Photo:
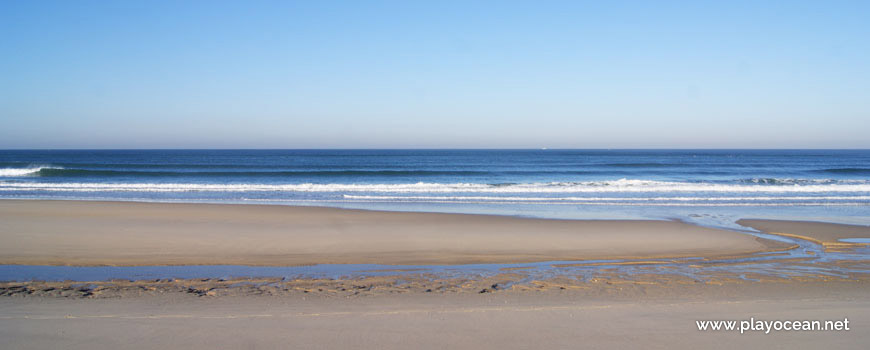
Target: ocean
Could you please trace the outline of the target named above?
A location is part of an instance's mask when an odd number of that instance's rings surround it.
[[[870,150],[541,150],[0,150],[0,199],[61,199],[309,205],[367,209],[492,214],[571,219],[677,219],[709,226],[735,227],[734,221],[743,217],[831,221],[846,223],[870,224]]]

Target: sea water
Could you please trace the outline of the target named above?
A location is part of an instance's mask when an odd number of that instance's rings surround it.
[[[368,209],[497,214],[552,218],[597,219],[680,219],[708,226],[733,227],[735,220],[744,217],[836,221],[846,223],[870,224],[870,150],[4,150],[0,152],[0,199],[62,199],[310,205]]]

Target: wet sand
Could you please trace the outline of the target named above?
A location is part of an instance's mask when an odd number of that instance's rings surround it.
[[[870,238],[870,226],[852,225],[832,223],[807,221],[764,220],[760,219],[742,219],[737,221],[737,223],[744,226],[751,227],[763,232],[790,237],[802,239],[814,242],[823,246],[827,249],[846,249],[855,247],[869,245],[866,243],[849,243],[840,241],[840,239],[859,238]]]
[[[783,244],[733,232],[668,221],[598,221],[552,220],[480,215],[387,212],[326,208],[259,205],[179,204],[118,202],[1,200],[0,205],[0,264],[112,266],[161,265],[255,265],[284,266],[315,264],[443,264],[506,263],[613,258],[640,258],[738,255],[781,248]]]

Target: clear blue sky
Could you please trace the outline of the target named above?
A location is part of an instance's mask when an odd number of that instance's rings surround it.
[[[5,1],[0,2],[0,148],[527,148],[870,148],[870,2],[866,1],[585,2],[367,1],[165,1]]]

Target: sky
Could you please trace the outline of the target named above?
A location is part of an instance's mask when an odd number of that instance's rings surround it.
[[[393,1],[8,1],[0,1],[0,148],[690,148],[870,148],[870,2],[866,1],[638,1]]]

